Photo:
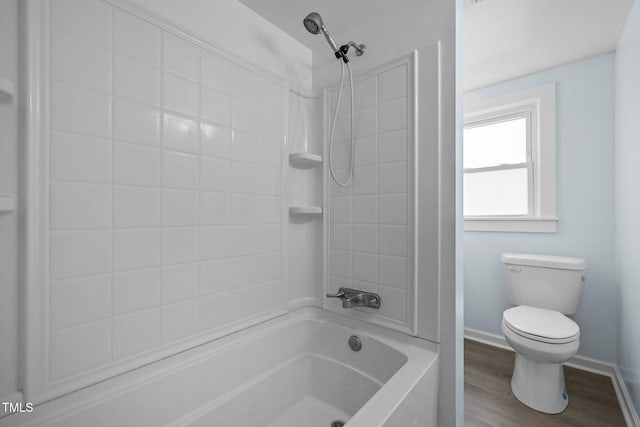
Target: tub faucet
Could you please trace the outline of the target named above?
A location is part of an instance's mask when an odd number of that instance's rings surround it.
[[[379,309],[380,307],[381,299],[378,294],[349,288],[341,287],[336,294],[326,294],[327,297],[332,298],[340,298],[342,301],[343,308],[351,308],[361,306]]]

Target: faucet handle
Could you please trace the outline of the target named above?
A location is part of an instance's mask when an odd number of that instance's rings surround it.
[[[339,293],[332,294],[328,293],[327,292],[326,297],[331,298],[339,298],[344,299],[346,295],[345,294],[341,287],[341,289],[337,292]]]

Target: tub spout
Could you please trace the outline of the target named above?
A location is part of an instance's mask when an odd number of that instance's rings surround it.
[[[343,287],[338,290],[337,294],[327,294],[327,298],[340,298],[342,301],[343,308],[351,308],[361,306],[379,309],[380,307],[381,299],[379,295],[375,293]]]

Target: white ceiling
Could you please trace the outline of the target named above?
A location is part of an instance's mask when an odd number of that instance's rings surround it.
[[[595,55],[615,51],[625,21],[634,0],[480,0],[464,9],[464,47],[463,76],[465,90],[477,88]]]
[[[465,91],[492,84],[591,56],[615,51],[624,23],[634,0],[464,0],[464,47],[463,74]],[[340,34],[355,24],[368,20],[394,6],[394,0],[238,0],[311,49],[318,43],[325,43],[322,36],[308,34],[301,21],[311,10],[320,13],[329,32],[333,34]]]
[[[309,12],[318,12],[322,17],[325,25],[330,34],[341,34],[350,28],[355,23],[368,20],[394,6],[394,1],[390,0],[238,0],[250,8],[306,46],[311,49],[318,43],[326,43],[323,36],[310,34],[303,26],[303,19]]]

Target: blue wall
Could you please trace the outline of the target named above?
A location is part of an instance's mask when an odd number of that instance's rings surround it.
[[[501,335],[500,325],[502,312],[510,306],[500,258],[501,252],[519,252],[570,256],[585,258],[588,264],[587,279],[575,319],[581,327],[581,345],[578,354],[610,362],[616,362],[617,288],[615,284],[614,255],[614,71],[615,55],[609,53],[470,92],[465,95],[465,102],[473,101],[549,82],[556,81],[557,113],[557,192],[558,232],[552,234],[526,233],[464,232],[465,327]],[[635,156],[635,163],[640,162],[640,156]],[[636,122],[640,122],[640,116],[636,116]]]
[[[640,166],[640,2],[636,1],[627,20],[626,25],[619,43],[616,58],[616,188],[616,274],[620,295],[618,318],[618,364],[636,408],[640,412]]]

